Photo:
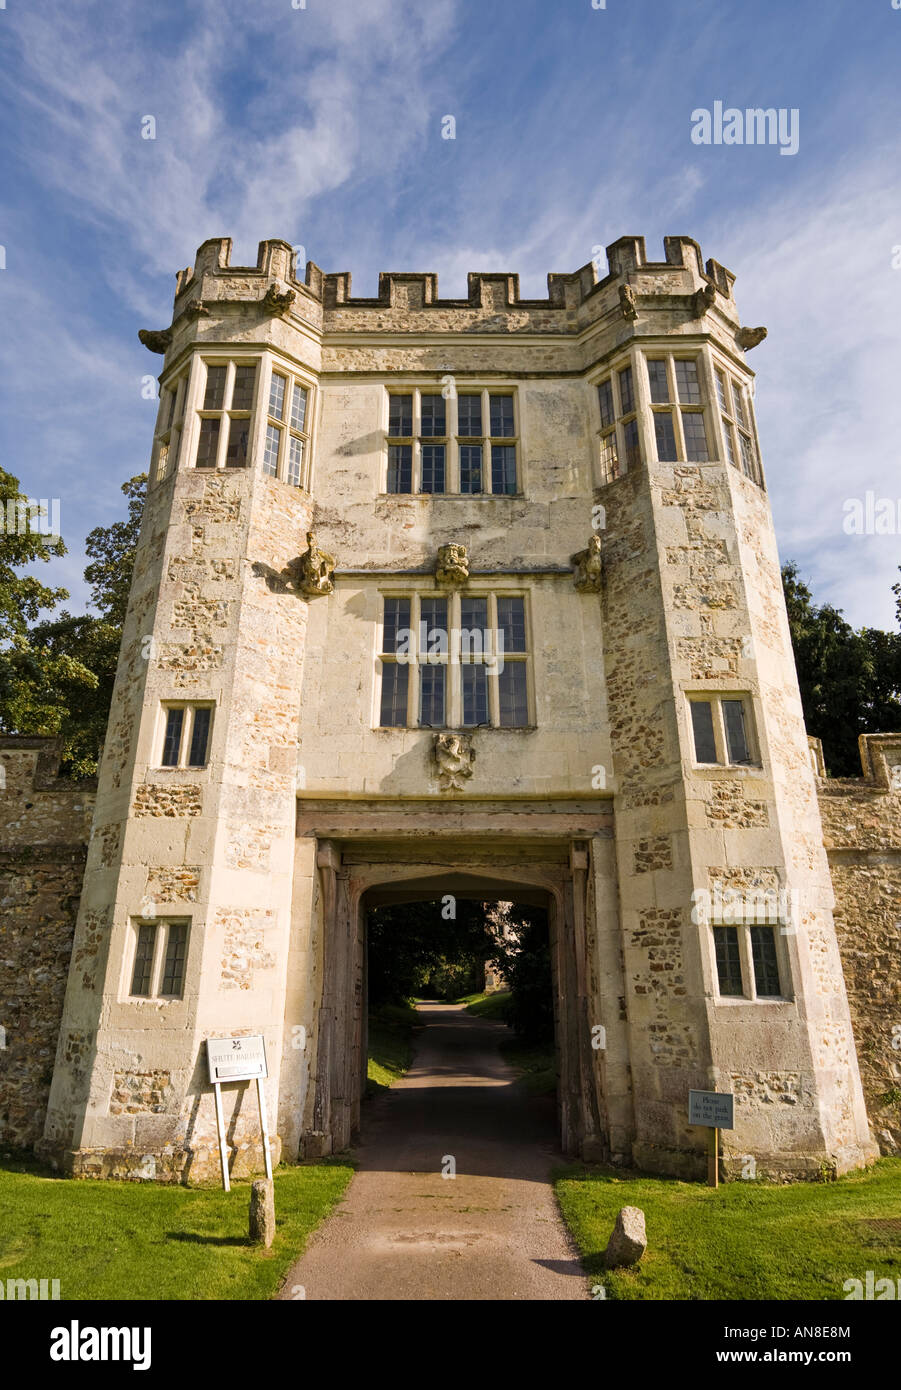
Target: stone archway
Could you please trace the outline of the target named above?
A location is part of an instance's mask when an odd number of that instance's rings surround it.
[[[568,1154],[605,1154],[610,1146],[602,1071],[591,1045],[597,1000],[592,998],[588,958],[589,842],[556,841],[517,849],[506,839],[399,844],[391,840],[318,840],[316,858],[320,884],[322,969],[307,1131],[317,1150],[338,1151],[348,1146],[357,1130],[366,1074],[365,919],[368,906],[451,896],[480,900],[507,900],[546,907],[551,948],[559,1077],[558,1103],[561,1147]]]

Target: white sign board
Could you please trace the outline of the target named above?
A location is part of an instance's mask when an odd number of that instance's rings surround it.
[[[264,1039],[261,1034],[241,1037],[207,1038],[207,1054],[210,1083],[217,1083],[250,1080],[268,1077]]]
[[[717,1128],[730,1129],[734,1128],[734,1094],[689,1090],[689,1124]]]

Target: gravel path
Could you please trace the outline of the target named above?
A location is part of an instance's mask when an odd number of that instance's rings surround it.
[[[553,1099],[527,1097],[498,1051],[497,1042],[507,1031],[502,1025],[475,1018],[458,1005],[419,1005],[425,1028],[419,1033],[411,1070],[387,1092],[365,1105],[357,1171],[340,1205],[312,1237],[305,1253],[289,1272],[279,1298],[291,1299],[302,1285],[307,1299],[368,1300],[436,1300],[587,1299],[588,1284],[558,1210],[548,1175],[559,1155]],[[449,1156],[455,1160],[456,1177],[441,1177]]]

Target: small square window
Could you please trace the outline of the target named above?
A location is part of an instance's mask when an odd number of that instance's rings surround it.
[[[208,705],[180,705],[166,707],[166,720],[161,753],[160,766],[165,767],[205,767],[208,760],[209,739],[212,719],[212,707]]]
[[[163,978],[160,993],[165,996],[181,997],[183,991],[188,929],[185,923],[170,923],[168,929]]]
[[[722,705],[728,761],[732,764],[746,764],[751,762],[745,723],[744,706],[742,700],[724,699]]]
[[[183,707],[168,709],[162,756],[162,766],[178,766],[185,711]]]
[[[139,926],[138,930],[130,993],[135,996],[149,997],[151,992],[153,964],[157,929],[157,923],[146,923]]]
[[[208,707],[197,707],[194,714],[188,762],[190,767],[201,767],[206,765],[212,713],[212,708]],[[176,712],[170,710],[170,714]]]

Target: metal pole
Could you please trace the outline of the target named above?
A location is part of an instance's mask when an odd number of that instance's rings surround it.
[[[217,1080],[214,1084],[217,1124],[223,1183],[225,1192],[230,1192],[230,1184],[228,1168],[228,1159],[221,1096],[221,1089],[220,1084]]]
[[[262,1078],[257,1076],[256,1080],[261,1132],[263,1145],[266,1178],[271,1180],[273,1175],[272,1168],[265,1098]]]

